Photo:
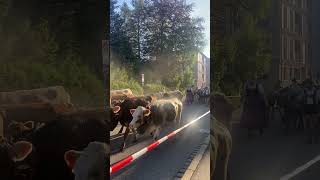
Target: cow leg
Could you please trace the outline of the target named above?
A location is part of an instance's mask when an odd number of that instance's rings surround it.
[[[124,127],[123,124],[118,133],[119,134],[121,134],[123,130]]]
[[[133,142],[137,142],[137,133],[135,129],[132,129],[133,135],[134,135],[134,139]]]
[[[121,151],[123,151],[126,145],[126,140],[128,135],[130,131],[130,130],[127,126],[124,134],[124,137],[121,149]]]
[[[160,127],[157,127],[154,133],[154,136],[153,137],[155,141],[158,140],[160,133]]]

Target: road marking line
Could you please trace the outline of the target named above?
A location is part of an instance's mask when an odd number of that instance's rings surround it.
[[[280,180],[288,180],[292,178],[308,168],[314,164],[318,161],[320,160],[320,155],[318,155],[318,156],[311,160],[305,164],[295,169],[293,172],[286,175],[280,178]]]

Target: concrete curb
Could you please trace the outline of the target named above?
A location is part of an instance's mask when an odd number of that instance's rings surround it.
[[[198,146],[195,149],[190,155],[188,159],[185,164],[185,167],[180,170],[174,179],[177,180],[189,180],[191,179],[199,164],[204,154],[205,153],[210,141],[210,136],[208,135],[203,142]]]

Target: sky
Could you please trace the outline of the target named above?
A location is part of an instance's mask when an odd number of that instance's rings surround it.
[[[187,0],[188,3],[194,3],[194,11],[192,15],[195,17],[200,17],[204,18],[205,36],[205,40],[206,44],[205,48],[203,52],[207,57],[210,57],[210,0]]]
[[[210,0],[187,0],[188,3],[193,3],[194,5],[194,10],[192,14],[193,17],[201,17],[204,19],[204,23],[203,24],[205,28],[204,35],[206,45],[203,51],[204,54],[208,57],[210,57]],[[120,5],[124,2],[127,2],[129,5],[131,1],[132,0],[118,0],[118,4]]]

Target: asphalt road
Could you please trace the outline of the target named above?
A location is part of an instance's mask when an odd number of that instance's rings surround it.
[[[294,132],[286,136],[284,135],[279,119],[276,119],[270,122],[269,128],[265,130],[265,134],[262,136],[257,135],[251,138],[248,138],[246,130],[240,128],[238,124],[234,124],[231,132],[233,139],[233,146],[230,163],[231,180],[278,180],[282,178],[284,180],[290,179],[291,180],[320,180],[320,158],[314,162],[310,161],[320,155],[320,144],[307,144],[306,139],[302,132]],[[287,175],[293,175],[289,178],[283,178]]]
[[[182,134],[172,138],[163,143],[151,151],[141,157],[126,167],[120,170],[111,176],[111,179],[118,180],[124,180],[128,179],[133,180],[162,180],[173,179],[186,162],[189,156],[198,145],[203,142],[207,134],[202,131],[203,130],[208,132],[210,125],[210,116],[207,115],[181,132]],[[117,138],[114,136],[115,132],[111,132],[111,152],[110,163],[111,165],[138,151],[152,143],[152,138],[148,136],[138,139],[138,143],[132,144],[132,137],[129,137],[127,142],[127,147],[123,153],[118,151],[123,138]],[[189,106],[185,106],[182,115],[183,123],[186,123],[207,112],[210,108],[203,105],[193,105]],[[165,135],[173,130],[167,129],[161,136]]]

